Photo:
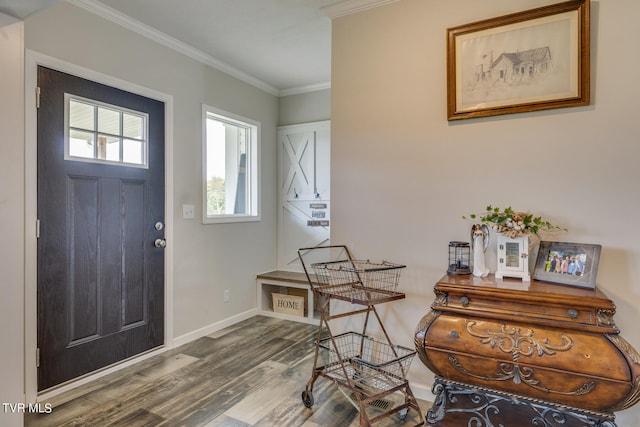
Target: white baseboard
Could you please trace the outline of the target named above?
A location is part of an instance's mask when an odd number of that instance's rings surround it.
[[[225,328],[255,316],[258,314],[257,309],[252,309],[228,318],[180,336],[174,338],[171,344],[171,349],[185,344],[207,335],[211,334]]]
[[[436,396],[432,392],[431,385],[417,384],[410,381],[410,386],[411,390],[416,398],[420,400],[428,401],[429,402],[433,402]],[[423,408],[425,410],[429,408]]]

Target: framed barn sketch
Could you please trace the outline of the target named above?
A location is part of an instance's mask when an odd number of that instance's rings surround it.
[[[589,105],[590,98],[590,0],[569,1],[468,24],[448,29],[447,48],[447,104],[448,120],[455,120],[557,108]]]

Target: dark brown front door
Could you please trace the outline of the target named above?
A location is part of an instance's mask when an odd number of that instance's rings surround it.
[[[162,345],[164,341],[164,169],[164,103],[43,67],[38,68],[40,103],[38,111],[38,346],[39,350],[38,389],[43,390]]]

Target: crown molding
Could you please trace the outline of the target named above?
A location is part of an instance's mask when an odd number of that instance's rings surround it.
[[[322,12],[331,19],[333,19],[363,11],[399,1],[400,0],[344,0],[337,3],[326,6],[321,8]]]
[[[329,89],[331,88],[331,82],[322,83],[304,86],[286,89],[280,90],[279,92],[279,96],[286,96],[299,94],[318,91]]]
[[[148,38],[156,42],[232,76],[259,89],[278,97],[280,91],[276,88],[215,58],[208,54],[201,51],[149,26],[95,0],[66,0],[69,2],[88,11]]]

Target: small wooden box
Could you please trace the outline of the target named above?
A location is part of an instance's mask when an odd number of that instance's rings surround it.
[[[300,317],[304,317],[305,313],[305,301],[304,297],[292,295],[288,295],[272,292],[273,306],[273,312],[287,314]]]

